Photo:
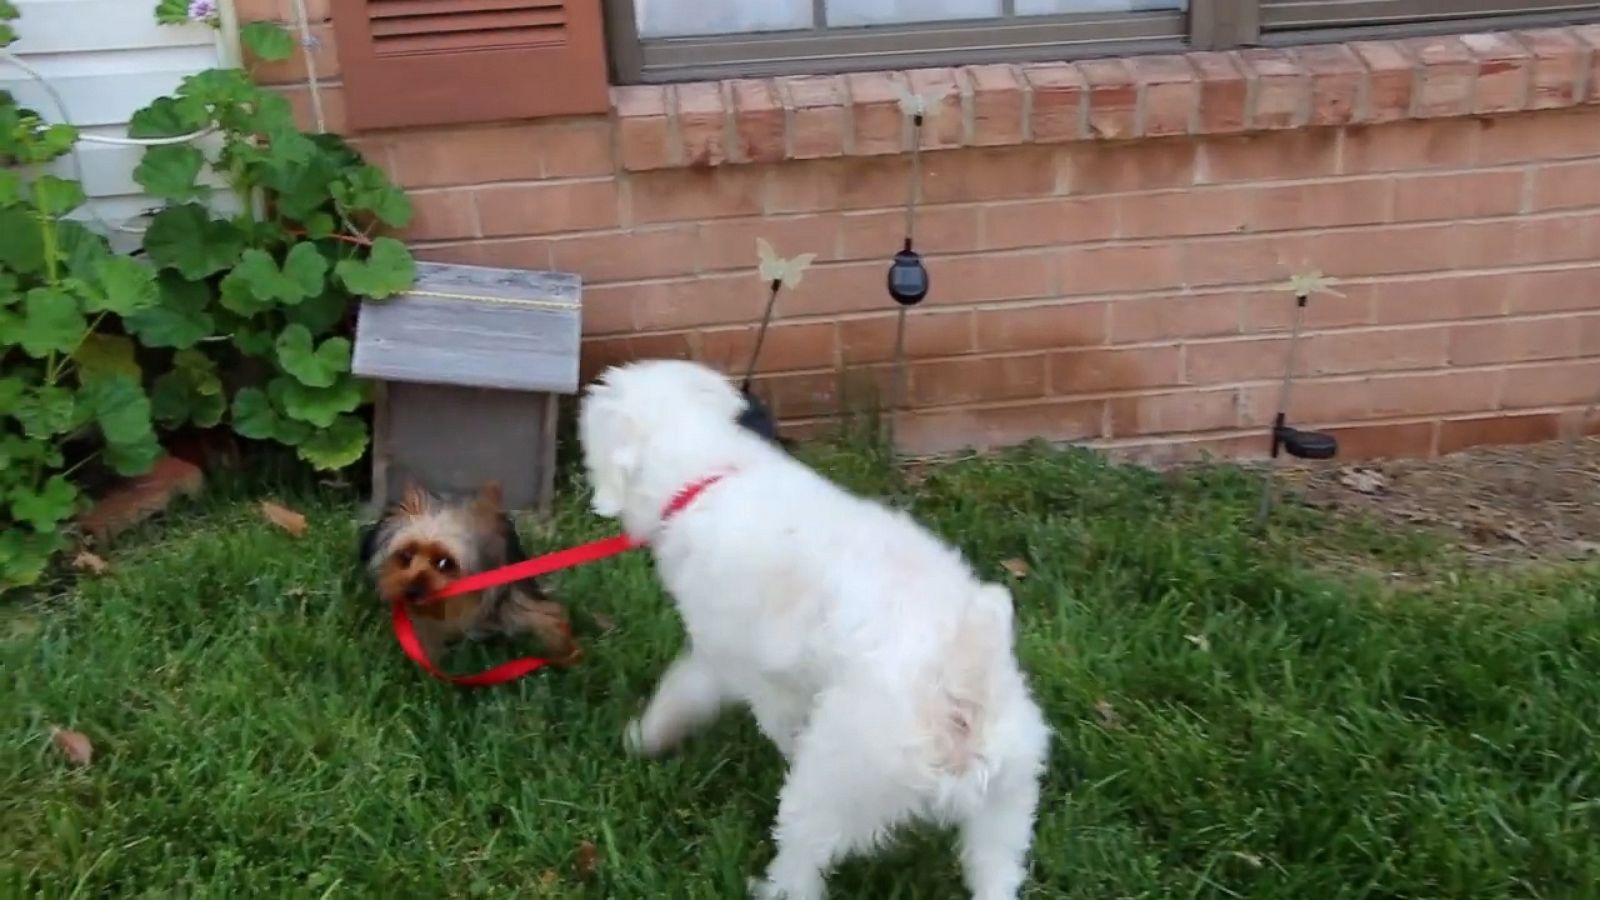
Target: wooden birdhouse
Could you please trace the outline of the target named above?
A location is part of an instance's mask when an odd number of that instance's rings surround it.
[[[397,498],[409,479],[438,492],[472,492],[491,479],[502,484],[507,509],[548,513],[554,489],[558,397],[578,390],[581,325],[581,280],[577,275],[461,265],[419,263],[414,288],[405,294],[383,301],[365,301],[360,309],[352,365],[355,374],[377,381],[373,449],[373,504],[380,506]]]

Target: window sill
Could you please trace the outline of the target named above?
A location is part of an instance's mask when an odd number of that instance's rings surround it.
[[[1220,52],[1200,52],[1025,65],[995,65],[614,87],[611,94],[623,169],[630,171],[904,153],[911,148],[912,124],[898,103],[903,85],[929,100],[930,113],[921,136],[924,149],[1225,134],[1298,128],[1373,124],[1403,120],[1507,113],[1600,103],[1600,24],[1564,28]]]

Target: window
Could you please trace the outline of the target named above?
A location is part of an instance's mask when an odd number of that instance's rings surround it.
[[[1600,0],[606,0],[613,78],[620,83],[659,82],[742,76],[905,68],[1005,61],[1053,60],[1087,56],[1279,44],[1369,36],[1563,24],[1600,19]]]

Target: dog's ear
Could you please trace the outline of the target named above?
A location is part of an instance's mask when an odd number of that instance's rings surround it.
[[[499,481],[489,481],[482,486],[473,501],[473,511],[479,516],[489,521],[493,522],[499,518],[503,510],[503,491]]]
[[[403,513],[414,516],[425,514],[430,505],[429,494],[421,485],[409,479],[405,484],[397,508]]]

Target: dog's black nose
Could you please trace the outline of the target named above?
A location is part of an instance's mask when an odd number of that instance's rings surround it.
[[[414,583],[407,586],[403,592],[403,597],[409,601],[415,601],[420,599],[424,596],[425,590],[420,584]]]

